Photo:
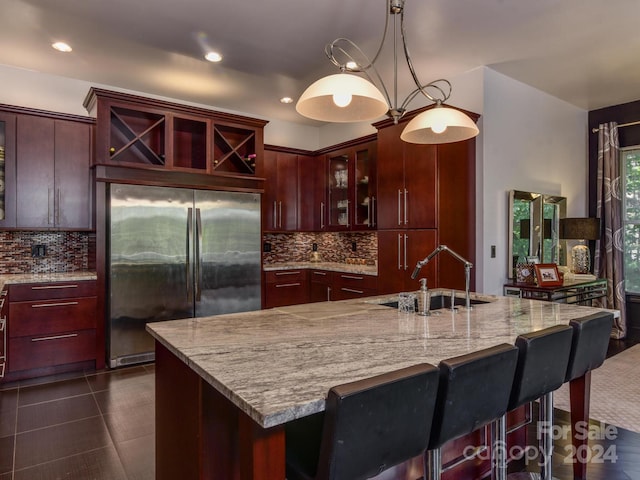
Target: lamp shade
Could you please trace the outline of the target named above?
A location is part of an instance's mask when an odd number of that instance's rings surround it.
[[[479,130],[474,121],[461,111],[452,108],[441,106],[437,106],[419,114],[408,123],[401,135],[401,139],[406,142],[420,144],[438,144],[449,143],[466,140],[474,137],[479,134]]]
[[[343,123],[350,122],[364,121],[376,119],[386,114],[389,110],[389,106],[381,92],[369,81],[361,77],[345,73],[341,73],[323,77],[309,86],[303,93],[296,105],[296,110],[302,115],[309,118],[322,121]],[[346,105],[341,107],[336,104],[335,97],[351,101]]]
[[[559,222],[559,236],[562,239],[577,240],[600,240],[600,218],[562,218]]]

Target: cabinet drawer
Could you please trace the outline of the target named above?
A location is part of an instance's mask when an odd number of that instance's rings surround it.
[[[334,288],[332,292],[332,300],[343,300],[350,299],[373,296],[377,295],[377,290],[364,288],[341,286],[343,287]]]
[[[96,312],[97,304],[96,297],[84,297],[80,298],[68,298],[56,300],[48,300],[25,302],[10,302],[9,309],[9,337],[13,338],[29,335],[47,335],[91,328],[96,328]]]
[[[274,283],[266,285],[265,294],[265,308],[271,308],[283,306],[307,303],[309,298],[308,286],[306,282],[302,281],[292,281],[290,282]]]
[[[84,330],[63,334],[46,336],[42,335],[12,338],[9,347],[9,371],[13,372],[91,360],[95,360],[96,340],[96,330]]]
[[[269,271],[265,272],[265,280],[266,284],[281,283],[306,282],[306,270],[281,270],[277,271]]]
[[[336,286],[358,289],[370,289],[377,290],[377,276],[347,273],[336,273],[334,279]]]
[[[96,281],[90,280],[91,281],[82,280],[84,281],[20,284],[14,284],[9,286],[9,296],[11,302],[16,302],[47,299],[69,298],[91,296],[96,296]]]

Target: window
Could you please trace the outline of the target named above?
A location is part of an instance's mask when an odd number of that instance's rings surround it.
[[[624,268],[626,291],[633,293],[640,293],[640,146],[621,150],[624,185],[623,215],[624,233]]]

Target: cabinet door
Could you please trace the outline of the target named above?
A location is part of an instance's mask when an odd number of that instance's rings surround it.
[[[321,231],[324,227],[324,215],[325,169],[324,156],[311,157],[313,156],[298,155],[298,230],[303,231]]]
[[[433,145],[424,145],[406,144],[404,154],[404,179],[405,185],[403,195],[404,208],[403,221],[406,228],[436,228],[438,207],[437,196],[437,166],[436,155],[437,147]]]
[[[320,270],[312,270],[309,272],[310,278],[310,287],[309,294],[310,296],[309,301],[312,303],[317,302],[328,301],[332,299],[331,296],[332,291],[331,287],[332,281],[332,272]]]
[[[273,231],[277,229],[278,220],[277,211],[277,196],[278,192],[277,185],[277,152],[270,150],[265,150],[264,155],[264,191],[262,201],[262,223],[264,231]]]
[[[389,127],[378,131],[377,154],[377,224],[378,230],[385,229],[397,229],[404,228],[403,212],[404,200],[404,153],[405,143],[401,141],[399,137],[400,131],[395,127]]]
[[[16,139],[15,137],[16,115],[0,112],[0,207],[2,211],[2,215],[0,215],[0,228],[12,228],[16,226]]]
[[[55,198],[54,181],[54,119],[28,115],[17,115],[16,138],[17,162],[16,187],[17,209],[17,227],[32,228],[51,228],[55,226],[54,203]]]
[[[352,214],[352,229],[363,230],[376,227],[375,209],[376,197],[375,142],[372,142],[356,147],[354,155],[354,173],[353,178],[354,182],[352,199],[353,203]]]
[[[55,130],[54,209],[55,226],[59,228],[78,229],[86,229],[91,228],[91,184],[90,171],[92,124],[60,120],[55,120]]]
[[[353,183],[351,179],[354,173],[348,149],[328,154],[327,161],[327,227],[331,230],[348,230],[351,224],[352,216],[350,210],[353,206],[352,196],[349,191],[349,186]]]
[[[378,232],[379,257],[378,262],[378,288],[379,294],[395,293],[407,290],[411,291],[419,289],[419,278],[427,277],[429,287],[437,287],[437,259],[433,260],[420,271],[420,275],[415,279],[410,279],[417,262],[422,259],[435,249],[437,240],[437,232],[433,230],[389,230]]]
[[[296,231],[298,226],[297,221],[298,179],[298,159],[296,154],[269,151],[265,158],[265,165],[266,181],[263,211],[265,215],[264,225],[266,230],[275,231]]]

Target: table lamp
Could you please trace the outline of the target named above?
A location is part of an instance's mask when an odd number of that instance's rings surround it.
[[[579,240],[580,242],[571,249],[571,272],[577,274],[586,274],[590,273],[591,263],[591,257],[589,247],[582,242],[590,240],[600,240],[600,218],[564,218],[559,220],[559,238],[569,240]]]

